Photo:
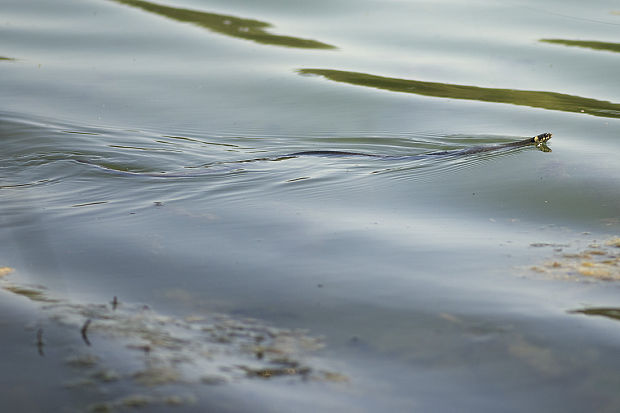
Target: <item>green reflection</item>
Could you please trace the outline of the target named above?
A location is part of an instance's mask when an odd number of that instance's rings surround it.
[[[617,320],[620,320],[620,308],[586,308],[588,309],[583,309],[571,311],[570,313],[578,313],[588,315],[602,316]]]
[[[287,36],[274,35],[266,32],[265,29],[272,26],[268,23],[251,19],[245,19],[227,15],[210,13],[187,9],[170,7],[142,0],[112,0],[119,3],[139,8],[177,21],[191,23],[196,25],[218,33],[234,37],[250,40],[258,43],[288,47],[301,48],[326,49],[334,49],[335,46],[309,39],[305,39]]]
[[[15,59],[7,57],[0,56],[0,60],[4,60],[11,61],[15,60]]]
[[[324,69],[308,69],[299,69],[299,74],[309,74],[320,75],[334,81],[398,92],[409,93],[436,97],[473,100],[488,102],[504,103],[570,112],[585,113],[596,116],[620,118],[620,104],[553,92],[487,88],[481,87],[384,77],[364,73]]]
[[[610,51],[615,52],[620,52],[620,43],[613,43],[594,41],[567,40],[564,39],[541,39],[538,41],[542,42],[556,44],[561,44],[567,46],[573,46],[593,49],[598,50]]]

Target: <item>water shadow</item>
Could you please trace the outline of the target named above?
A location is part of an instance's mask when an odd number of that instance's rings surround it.
[[[253,41],[257,43],[271,45],[295,48],[320,49],[335,49],[336,47],[316,40],[271,34],[264,30],[273,26],[269,23],[252,19],[246,19],[227,15],[204,12],[200,11],[166,6],[142,0],[112,0],[116,2],[138,8],[181,22],[190,23],[224,35]]]
[[[595,41],[568,40],[565,39],[539,39],[540,42],[555,44],[559,44],[567,46],[587,48],[596,50],[600,50],[614,52],[620,52],[620,43],[615,43]]]
[[[326,69],[319,69],[308,68],[297,70],[301,75],[319,75],[333,81],[397,92],[417,94],[427,96],[456,99],[473,100],[486,102],[503,103],[576,113],[585,113],[596,116],[614,118],[620,118],[620,104],[554,92],[490,88],[414,80],[386,77],[357,72]]]

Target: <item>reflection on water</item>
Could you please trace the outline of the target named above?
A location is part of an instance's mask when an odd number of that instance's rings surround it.
[[[6,60],[11,61],[15,60],[15,59],[7,57],[1,56],[0,55],[0,60]]]
[[[556,44],[561,44],[567,46],[571,46],[601,50],[615,52],[620,52],[620,43],[614,43],[594,41],[568,40],[564,39],[540,39],[540,43],[541,42]]]
[[[330,80],[340,82],[392,91],[438,97],[457,99],[475,100],[487,102],[506,103],[569,112],[585,113],[596,116],[620,118],[620,104],[554,92],[517,90],[511,89],[500,89],[422,81],[387,77],[355,72],[337,70],[308,68],[299,70],[299,74],[309,74],[320,75]]]
[[[581,314],[598,316],[602,316],[616,320],[620,320],[620,308],[587,308],[571,311],[571,313],[577,313]]]
[[[139,8],[177,21],[191,23],[215,32],[233,37],[245,39],[264,44],[298,48],[327,49],[333,49],[336,47],[331,45],[310,39],[306,39],[288,36],[275,35],[266,32],[265,29],[272,26],[269,23],[257,20],[240,18],[232,16],[179,8],[170,7],[150,2],[139,0],[113,0],[117,2]]]

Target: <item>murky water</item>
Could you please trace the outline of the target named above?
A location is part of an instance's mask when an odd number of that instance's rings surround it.
[[[618,81],[620,9],[614,2],[567,3],[563,2],[336,1],[298,2],[93,0],[44,2],[1,0],[0,37],[0,255],[3,411],[124,411],[136,406],[155,411],[280,411],[461,411],[617,411],[620,405],[618,297],[620,212],[620,85]],[[423,156],[430,153],[509,143],[545,132],[553,133],[548,153],[531,146],[453,156]],[[303,151],[341,151],[384,156],[288,156]]]

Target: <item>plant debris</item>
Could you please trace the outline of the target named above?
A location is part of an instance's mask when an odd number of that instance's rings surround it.
[[[615,237],[602,243],[593,242],[586,249],[573,253],[567,253],[557,254],[553,259],[546,262],[541,265],[534,266],[529,269],[535,272],[548,275],[554,278],[569,279],[579,281],[620,281],[620,237]]]

